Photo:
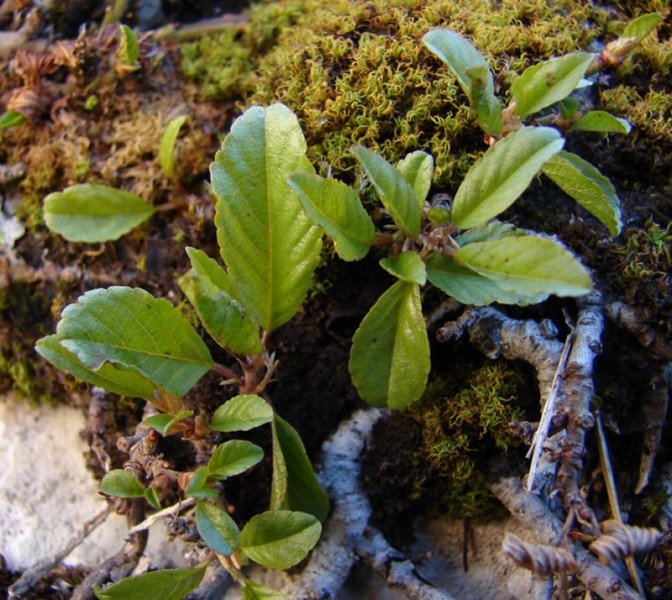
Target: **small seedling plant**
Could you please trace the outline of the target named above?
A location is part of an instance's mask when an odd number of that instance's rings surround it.
[[[58,368],[86,382],[123,396],[144,398],[162,412],[144,421],[160,435],[211,436],[271,425],[274,455],[270,510],[256,516],[241,528],[218,502],[230,479],[261,461],[263,450],[246,440],[230,440],[214,447],[208,462],[185,476],[162,468],[113,470],[103,478],[101,490],[110,496],[145,501],[158,510],[170,487],[196,502],[196,525],[204,543],[242,586],[243,599],[283,597],[247,579],[241,569],[248,559],[272,568],[289,568],[303,559],[317,542],[329,505],[296,431],[274,411],[266,389],[276,365],[268,346],[271,333],[294,317],[305,299],[321,257],[323,235],[332,239],[335,253],[344,261],[361,260],[375,246],[385,250],[379,265],[397,279],[368,312],[354,335],[348,368],[360,396],[371,405],[403,409],[424,393],[430,369],[430,349],[421,302],[421,289],[429,283],[461,303],[470,305],[539,303],[550,295],[581,296],[593,288],[589,272],[568,249],[550,237],[517,228],[496,218],[523,194],[537,174],[543,173],[602,222],[613,236],[621,229],[619,201],[612,185],[593,165],[564,150],[564,131],[575,130],[628,133],[628,123],[601,111],[581,112],[571,96],[593,69],[619,64],[661,19],[656,13],[638,18],[600,55],[578,52],[530,67],[514,82],[506,109],[494,93],[494,76],[482,55],[458,33],[445,29],[430,30],[423,39],[428,49],[448,65],[465,93],[491,146],[468,172],[450,205],[428,202],[434,168],[431,154],[414,151],[394,165],[362,145],[351,150],[391,221],[378,229],[354,188],[335,179],[320,177],[306,157],[306,143],[296,116],[284,104],[250,108],[236,120],[211,166],[212,190],[217,199],[215,225],[223,265],[198,249],[187,248],[191,268],[178,282],[204,329],[238,363],[238,369],[215,363],[204,341],[177,307],[140,289],[113,287],[89,291],[64,310],[55,334],[39,340],[36,350]],[[114,240],[151,216],[153,210],[138,197],[105,186],[79,185],[49,196],[45,202],[46,225],[71,241]],[[96,591],[99,598],[123,598],[151,590],[165,598],[181,598],[199,585],[206,567],[152,572]],[[238,393],[208,417],[192,413],[183,398],[210,369],[238,388]],[[162,141],[159,161],[168,177],[174,176],[172,150],[185,118],[179,117],[170,122]]]

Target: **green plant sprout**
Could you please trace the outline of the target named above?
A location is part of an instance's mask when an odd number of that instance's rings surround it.
[[[164,412],[145,421],[161,435],[179,432],[208,439],[216,432],[244,431],[270,423],[273,445],[273,469],[270,510],[252,518],[242,529],[215,503],[224,481],[256,465],[264,455],[260,448],[243,440],[230,440],[214,448],[209,461],[185,477],[158,466],[141,475],[122,470],[111,471],[102,479],[101,490],[112,497],[144,499],[155,509],[170,491],[196,499],[196,524],[203,540],[242,586],[244,597],[259,597],[262,588],[242,576],[241,568],[248,559],[272,568],[288,568],[304,558],[317,541],[329,508],[328,497],[319,485],[297,432],[273,410],[270,400],[262,396],[276,366],[267,349],[270,334],[296,314],[304,299],[320,257],[321,233],[304,215],[300,202],[286,181],[290,173],[314,170],[305,157],[306,145],[296,117],[283,104],[252,109],[237,119],[211,166],[213,189],[218,199],[216,220],[218,239],[226,269],[197,249],[187,248],[192,267],[178,282],[207,332],[238,361],[240,372],[215,362],[200,336],[175,306],[140,289],[120,287],[92,290],[64,310],[55,334],[38,340],[37,351],[58,368],[82,380],[121,395],[145,399]],[[195,417],[182,399],[208,370],[213,370],[238,387],[239,394],[222,405],[204,425],[201,415]],[[98,598],[124,598],[132,585],[135,594],[155,584],[156,574],[147,574],[98,591]],[[197,586],[203,571],[173,570],[165,581],[181,580],[181,587]],[[71,208],[78,197],[73,189],[48,201],[47,213],[53,215],[56,200]],[[49,226],[55,229],[59,223],[49,216]]]

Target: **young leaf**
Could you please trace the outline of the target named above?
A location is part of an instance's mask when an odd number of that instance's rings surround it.
[[[610,181],[605,177],[592,165],[578,156],[569,152],[561,151],[543,165],[542,172],[561,188],[566,193],[597,218],[606,226],[612,235],[619,235],[622,226],[620,208],[620,202]]]
[[[426,282],[426,272],[425,265],[421,259],[415,252],[408,251],[391,258],[385,258],[380,261],[381,266],[392,275],[403,281],[424,285]]]
[[[180,600],[188,594],[198,588],[205,573],[206,565],[193,568],[169,569],[149,572],[142,575],[127,578],[103,589],[99,588],[94,589],[94,594],[98,600],[146,600],[150,599],[173,600]]]
[[[466,305],[483,306],[496,302],[504,304],[515,304],[524,305],[543,301],[548,295],[536,296],[529,298],[511,291],[506,291],[502,289],[493,281],[441,254],[433,254],[427,261],[427,276],[430,282],[449,296]]]
[[[0,117],[0,130],[8,129],[14,127],[19,126],[27,122],[28,122],[28,118],[21,113],[16,111],[10,110]]]
[[[329,500],[327,495],[320,485],[316,477],[302,441],[293,427],[276,414],[273,420],[273,475],[271,495],[271,510],[285,509],[296,510],[312,514],[321,521],[325,519],[329,510]]]
[[[151,399],[155,387],[153,383],[133,370],[109,363],[105,363],[94,370],[82,363],[77,356],[62,346],[57,335],[51,335],[40,339],[36,345],[36,351],[57,368],[89,384],[103,388],[110,392],[123,396]]]
[[[284,594],[256,583],[248,579],[245,579],[242,590],[242,600],[287,600],[287,598]]]
[[[562,100],[573,92],[584,76],[595,55],[590,53],[576,52],[564,56],[550,59],[526,69],[519,78],[515,80],[511,88],[511,93],[516,105],[515,109],[518,116],[523,117],[538,112],[544,108]]]
[[[274,413],[268,402],[259,396],[251,394],[245,394],[236,396],[228,400],[215,411],[209,428],[222,432],[247,431],[272,421]]]
[[[184,490],[185,496],[190,496],[199,499],[204,499],[218,496],[219,495],[218,491],[210,486],[208,480],[209,472],[207,467],[203,466],[196,469],[189,480],[186,489]]]
[[[240,546],[247,557],[264,566],[276,569],[287,569],[297,564],[307,556],[319,539],[322,530],[320,521],[310,514],[299,512],[281,510],[271,511],[256,515],[244,526],[240,538]]]
[[[449,66],[469,100],[470,104],[475,111],[480,125],[488,134],[497,135],[502,130],[502,112],[501,107],[494,93],[494,78],[487,62],[480,52],[468,41],[456,32],[446,29],[434,29],[423,36],[423,42],[429,50]]]
[[[305,298],[314,271],[320,259],[322,233],[306,216],[298,198],[287,182],[289,175],[298,171],[314,172],[305,154],[306,143],[295,115],[283,104],[275,104],[268,108],[252,107],[236,120],[211,166],[212,187],[217,198],[215,222],[221,253],[241,302],[266,331],[272,331],[293,317]]]
[[[635,44],[637,44],[649,34],[664,18],[662,14],[656,13],[647,13],[639,16],[628,24],[620,37],[623,38],[628,38],[632,37],[636,38]]]
[[[181,128],[186,120],[186,115],[180,115],[171,120],[166,127],[161,139],[159,153],[159,163],[164,173],[168,178],[172,178],[174,174],[174,148]]]
[[[127,25],[120,25],[120,36],[118,52],[118,58],[120,63],[127,66],[138,68],[137,63],[139,56],[139,49],[136,35]]]
[[[226,271],[204,253],[193,248],[186,248],[193,268],[178,280],[178,284],[193,306],[206,330],[218,344],[232,353],[239,355],[259,354],[263,350],[260,338],[259,327],[236,298],[235,289]]]
[[[289,185],[298,195],[306,214],[315,224],[320,226],[334,241],[335,250],[342,259],[348,261],[359,260],[366,255],[374,240],[375,228],[373,222],[365,210],[356,192],[350,187],[334,179],[325,179],[310,173],[297,173],[289,177]]]
[[[396,164],[396,168],[413,189],[416,198],[421,206],[426,199],[431,186],[434,169],[434,161],[432,155],[422,151],[415,151],[408,154]]]
[[[176,431],[175,427],[180,421],[193,415],[193,410],[182,410],[174,415],[165,413],[153,415],[143,420],[143,424],[153,428],[163,436],[167,436]]]
[[[153,208],[136,195],[102,185],[80,184],[66,188],[64,191],[51,193],[45,198],[44,205],[45,222],[49,229],[59,234],[69,241],[93,243],[115,240],[149,218],[154,212]]]
[[[412,188],[403,175],[381,156],[369,150],[362,145],[352,147],[351,151],[355,155],[362,165],[381,202],[389,212],[397,226],[414,239],[419,235],[420,228],[422,204],[417,199]]]
[[[260,447],[248,441],[240,440],[231,440],[219,445],[212,454],[207,466],[209,472],[208,481],[215,481],[222,480],[241,473],[252,467],[262,460],[264,453]]]
[[[595,132],[603,132],[607,133],[611,132],[624,134],[628,134],[631,129],[630,123],[625,119],[616,117],[605,111],[595,110],[587,113],[582,116],[572,125],[571,129]]]
[[[563,148],[564,140],[556,129],[544,127],[531,127],[521,129],[511,134],[494,145],[471,167],[457,192],[453,205],[452,218],[455,225],[463,229],[478,226],[495,217],[511,205],[525,190],[546,161]]]
[[[429,343],[421,309],[419,288],[417,284],[399,280],[381,296],[365,317],[354,336],[349,363],[349,369],[354,383],[361,397],[373,406],[388,406],[395,409],[401,409],[416,401],[424,392],[430,368]]]
[[[579,296],[588,293],[592,288],[591,278],[588,272],[569,251],[551,240],[535,236],[507,237],[498,240],[475,243],[464,246],[456,253],[455,258],[464,265],[495,282],[503,290],[530,297],[542,294],[554,294],[558,296]]]
[[[103,478],[101,482],[101,491],[111,496],[126,498],[133,498],[144,497],[145,493],[145,487],[133,473],[120,469],[115,469],[107,473]]]
[[[96,370],[109,363],[133,369],[159,387],[180,398],[212,367],[213,363],[206,345],[190,325],[181,315],[179,309],[164,299],[156,299],[142,289],[114,286],[109,288],[89,291],[64,310],[56,334],[61,345],[74,354],[86,367]]]
[[[240,532],[236,524],[230,516],[224,511],[210,502],[198,501],[196,508],[196,522],[199,533],[208,546],[217,553],[226,556],[230,556],[238,547],[240,543]]]
[[[145,491],[144,496],[147,501],[151,506],[157,510],[159,510],[162,508],[160,498],[158,492],[155,488],[146,488]]]

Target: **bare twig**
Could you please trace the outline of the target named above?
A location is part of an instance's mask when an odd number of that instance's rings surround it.
[[[672,360],[672,345],[661,332],[657,331],[652,325],[650,316],[643,310],[638,308],[627,305],[622,302],[612,302],[605,305],[605,312],[609,319],[633,334],[640,344],[649,351],[652,357],[657,360],[668,361]]]
[[[189,497],[173,505],[163,509],[151,515],[136,525],[130,528],[128,532],[128,536],[132,536],[139,532],[149,529],[154,523],[166,517],[174,517],[184,510],[189,509],[194,506],[196,502],[194,498]]]
[[[222,598],[227,590],[233,582],[231,576],[218,562],[212,561],[208,566],[203,579],[198,589],[187,596],[184,600],[211,600],[214,598]]]
[[[563,525],[560,519],[556,517],[539,497],[524,490],[519,479],[515,477],[508,477],[489,484],[491,490],[516,518],[530,529],[541,543],[552,544],[562,536]],[[640,595],[611,569],[599,563],[596,558],[578,543],[569,541],[568,545],[578,565],[576,576],[593,592],[603,598],[611,600],[640,600]]]
[[[111,506],[107,505],[90,519],[84,522],[81,528],[74,533],[54,555],[40,561],[25,571],[21,576],[9,589],[9,598],[21,598],[31,589],[52,569],[57,566],[76,548],[107,518],[111,511]]]
[[[0,59],[5,59],[9,57],[11,53],[21,47],[33,37],[37,34],[42,22],[39,9],[34,8],[27,14],[24,24],[16,31],[0,31]]]

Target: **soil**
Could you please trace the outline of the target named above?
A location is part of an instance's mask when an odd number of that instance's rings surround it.
[[[149,223],[117,241],[84,249],[48,232],[39,221],[17,242],[12,253],[32,276],[13,278],[0,292],[0,355],[14,370],[0,368],[0,392],[23,385],[27,395],[52,401],[86,399],[85,388],[35,356],[32,349],[38,338],[53,332],[60,310],[87,290],[112,284],[138,287],[178,303],[181,296],[175,277],[189,268],[184,246],[193,246],[217,257],[212,201],[204,188],[209,175],[201,157],[212,157],[219,144],[219,132],[226,130],[239,110],[234,101],[218,104],[201,99],[195,87],[177,76],[178,50],[169,43],[151,48],[144,56],[149,61],[155,52],[165,57],[160,68],[98,87],[96,93],[106,112],[83,119],[79,109],[89,93],[81,87],[91,75],[84,71],[60,102],[75,115],[42,112],[29,132],[8,134],[13,147],[0,147],[0,164],[11,163],[24,151],[53,139],[67,139],[67,127],[81,128],[82,138],[100,132],[92,157],[106,155],[119,141],[110,141],[114,123],[126,113],[149,105],[154,112],[187,106],[194,117],[188,126],[189,145],[200,147],[194,164],[185,163],[183,177],[175,191],[166,180],[153,190],[155,206],[178,204],[177,208],[157,213]],[[644,143],[588,135],[569,139],[568,149],[589,158],[613,182],[621,197],[625,228],[620,238],[611,238],[595,220],[547,183],[536,183],[503,219],[557,236],[580,255],[607,296],[639,307],[668,348],[672,340],[672,296],[669,289],[672,210],[669,149],[664,143],[654,149]],[[280,364],[266,392],[277,412],[297,429],[311,458],[317,461],[322,443],[355,408],[363,406],[346,370],[352,335],[363,316],[392,281],[373,256],[353,264],[329,260],[317,273],[315,285],[299,315],[273,335],[270,346]],[[638,471],[642,436],[647,426],[638,399],[648,395],[651,379],[671,356],[652,357],[633,336],[608,322],[603,339],[604,350],[595,367],[597,401],[613,427],[609,440],[624,508],[637,523],[655,523],[660,495],[659,467],[672,461],[669,418],[665,422],[651,485],[642,496],[632,494]],[[404,546],[412,541],[412,517],[452,511],[440,502],[450,480],[433,468],[422,452],[422,428],[412,410],[384,418],[375,429],[364,458],[362,480],[374,509],[375,523],[393,544]],[[267,432],[242,435],[265,448],[267,458],[252,472],[236,478],[236,485],[226,489],[226,499],[240,523],[268,506],[271,440]],[[142,405],[132,402],[111,405],[105,421],[104,446],[118,469],[128,456],[117,450],[117,436],[131,434],[142,416]],[[433,379],[450,381],[460,369],[468,371],[486,360],[463,339],[449,349],[433,341]],[[163,3],[163,22],[190,22],[242,10],[243,4],[171,1]],[[668,540],[646,562],[649,589],[661,590],[655,597],[672,597],[672,543]],[[188,396],[189,408],[210,413],[232,395],[215,375],[206,375]],[[81,24],[100,19],[99,3],[73,2],[56,27],[62,37],[75,36]],[[539,419],[535,380],[529,368],[513,365],[522,375],[515,402],[531,422]],[[511,316],[552,319],[562,327],[564,310],[575,316],[574,303],[556,299],[528,309],[506,309]],[[189,445],[168,437],[159,448],[173,469],[191,469],[196,459]],[[469,451],[483,472],[501,454],[490,437],[473,443]],[[584,481],[589,503],[606,514],[607,498],[600,481]],[[34,194],[71,185],[65,166],[59,165],[46,185],[34,185]],[[647,252],[642,232],[650,231],[653,223],[668,233],[656,255]],[[46,265],[77,265],[76,277],[42,277]],[[15,73],[0,82],[0,103],[4,106],[21,81]],[[599,462],[593,438],[587,444],[586,473],[590,474]],[[236,364],[214,343],[208,342],[214,359],[233,368]],[[140,151],[132,159],[134,170],[150,169],[151,157]],[[48,82],[65,94],[66,74],[55,69]],[[508,458],[517,470],[524,464],[523,450],[514,448]],[[66,598],[46,583],[37,593],[43,598]],[[5,204],[23,192],[15,183],[6,183]],[[643,275],[629,274],[623,270],[636,259],[643,261]],[[0,589],[17,576],[0,569]],[[440,300],[428,293],[424,305],[431,312]],[[107,60],[103,37],[92,43]],[[90,466],[101,477],[100,463],[92,452]],[[109,184],[122,182],[124,175],[109,173]],[[102,61],[85,65],[91,72],[105,67]],[[10,268],[10,262],[0,253],[0,268]],[[653,74],[639,73],[645,87]],[[669,566],[661,577],[656,561]],[[655,85],[672,87],[670,78]],[[81,579],[82,573],[74,571],[66,575]],[[17,369],[25,369],[23,378],[16,378]]]

